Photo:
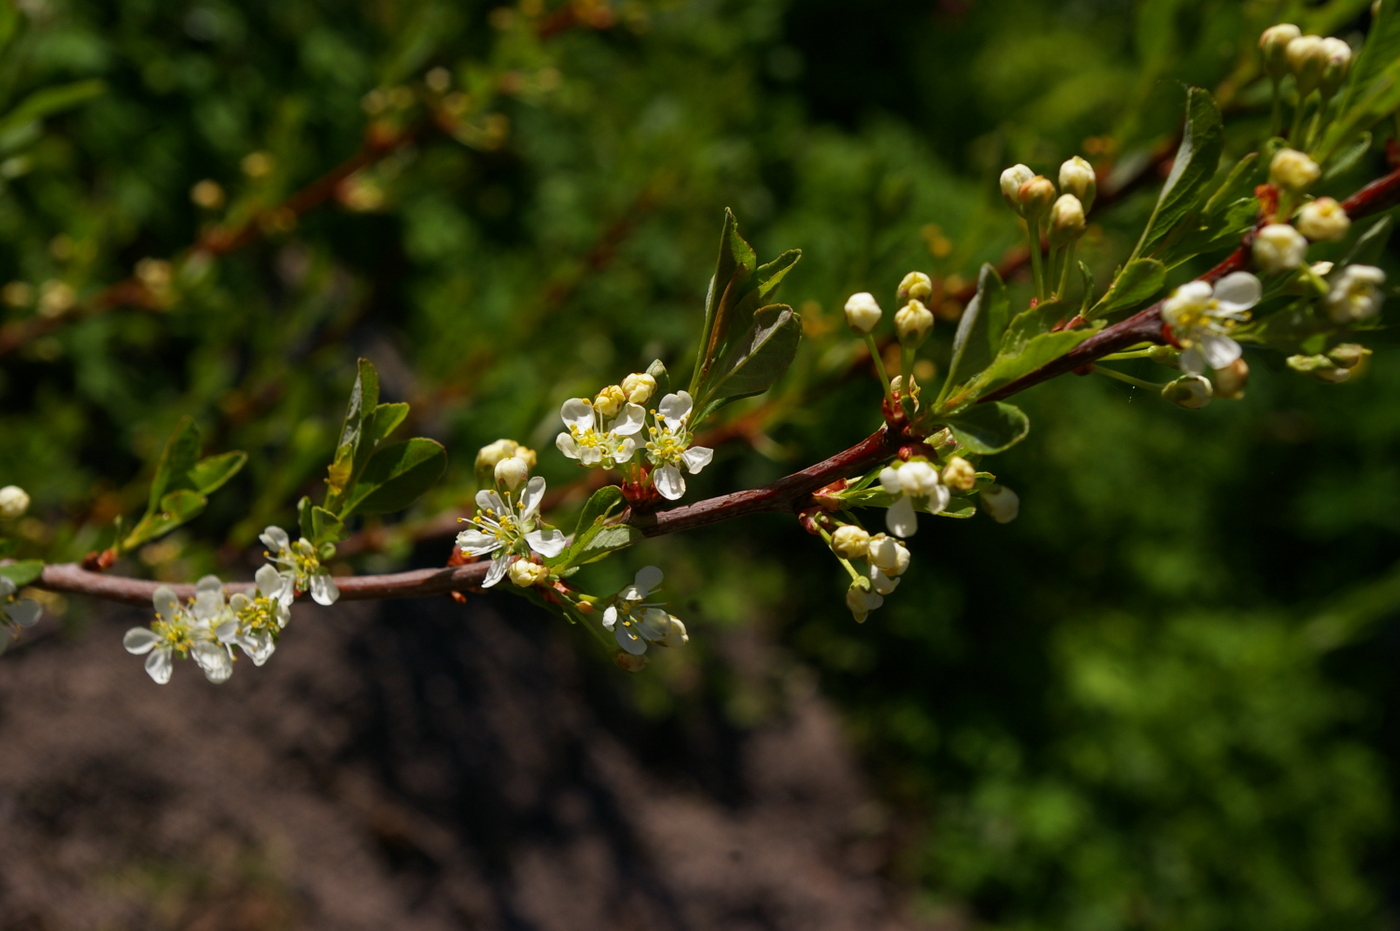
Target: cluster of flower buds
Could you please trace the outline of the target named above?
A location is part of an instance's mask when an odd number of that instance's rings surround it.
[[[882,533],[873,535],[857,524],[842,524],[830,534],[829,543],[832,550],[848,568],[852,577],[845,599],[857,622],[862,624],[871,612],[883,604],[884,596],[893,592],[910,563],[910,551],[900,540]],[[852,563],[861,560],[865,563],[863,570],[855,568]]]
[[[1370,349],[1355,343],[1341,343],[1324,353],[1309,355],[1293,355],[1286,360],[1288,366],[1293,370],[1319,381],[1330,384],[1345,382],[1371,353]]]
[[[1332,98],[1343,85],[1353,55],[1350,46],[1341,39],[1303,34],[1297,25],[1285,23],[1270,27],[1261,34],[1259,45],[1265,69],[1276,86],[1287,76],[1293,75],[1300,108],[1316,90],[1324,104]]]
[[[1321,176],[1320,166],[1304,152],[1285,148],[1276,153],[1270,165],[1269,181],[1280,193],[1275,220],[1258,231],[1251,249],[1254,266],[1266,274],[1291,273],[1306,263],[1309,241],[1320,242],[1340,241],[1346,237],[1350,227],[1350,220],[1342,204],[1330,197],[1320,197],[1305,202],[1298,210],[1294,225],[1286,222],[1292,205]]]
[[[1000,177],[1000,192],[1007,205],[1026,222],[1038,296],[1043,299],[1051,292],[1059,293],[1064,290],[1074,246],[1086,230],[1086,216],[1097,194],[1096,172],[1084,158],[1076,156],[1061,164],[1058,177],[1059,188],[1048,178],[1036,174],[1026,165],[1018,164],[1004,170]],[[1042,225],[1050,248],[1050,268],[1042,273],[1040,266],[1040,248]]]

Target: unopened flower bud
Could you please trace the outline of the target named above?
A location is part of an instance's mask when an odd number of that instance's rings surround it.
[[[1350,368],[1339,366],[1325,355],[1317,354],[1313,355],[1295,355],[1287,358],[1286,363],[1293,370],[1323,383],[1334,384],[1347,381],[1351,374]]]
[[[644,405],[654,393],[657,387],[657,383],[654,377],[645,373],[634,373],[627,376],[621,384],[621,388],[629,403]]]
[[[1298,230],[1309,239],[1315,241],[1338,241],[1344,239],[1350,227],[1350,219],[1341,204],[1331,197],[1320,197],[1299,209],[1296,223]]]
[[[905,275],[898,287],[896,296],[898,305],[903,305],[913,299],[927,304],[932,294],[932,282],[929,276],[925,273],[914,271]]]
[[[866,557],[871,538],[870,534],[863,528],[856,525],[847,524],[839,527],[832,535],[831,548],[837,555],[848,560]]]
[[[1316,181],[1320,175],[1320,169],[1316,162],[1303,152],[1288,147],[1278,151],[1271,162],[1269,174],[1270,182],[1283,190],[1295,193],[1303,191]]]
[[[1210,403],[1213,395],[1213,387],[1210,381],[1202,375],[1189,374],[1184,375],[1165,385],[1161,391],[1163,399],[1189,410],[1198,410]]]
[[[1000,177],[1000,188],[1003,197],[1008,206],[1017,213],[1023,215],[1023,210],[1019,198],[1019,192],[1022,185],[1035,177],[1034,172],[1027,166],[1023,164],[1017,164],[1003,171]]]
[[[508,439],[500,439],[482,448],[476,458],[476,469],[480,472],[490,473],[501,460],[515,455],[520,446],[516,441]]]
[[[1056,198],[1056,187],[1050,180],[1042,176],[1036,175],[1022,185],[1018,191],[1017,198],[1023,216],[1030,220],[1040,217],[1051,207]]]
[[[1175,370],[1180,368],[1181,351],[1172,347],[1163,345],[1155,345],[1149,349],[1147,357],[1153,362]]]
[[[916,349],[926,341],[934,324],[934,316],[921,301],[912,299],[897,311],[895,317],[896,330],[901,344]]]
[[[605,418],[611,418],[617,415],[626,401],[626,397],[622,388],[616,384],[603,388],[594,400],[594,410],[601,416]]]
[[[1049,237],[1050,243],[1057,247],[1062,247],[1074,242],[1083,234],[1086,226],[1084,207],[1079,198],[1073,194],[1063,194],[1055,202],[1050,213]]]
[[[868,579],[854,580],[846,592],[846,604],[851,611],[857,623],[864,623],[870,612],[880,607],[884,600],[882,596],[870,589],[870,583]]]
[[[959,491],[969,491],[975,487],[977,479],[976,468],[967,460],[958,456],[954,456],[949,460],[942,473],[943,483],[952,489]]]
[[[1295,76],[1300,103],[1305,98],[1317,87],[1328,60],[1328,53],[1322,37],[1314,35],[1305,35],[1291,40],[1286,47],[1285,54],[1290,67]]]
[[[1345,79],[1351,61],[1352,53],[1350,46],[1343,40],[1331,37],[1323,39],[1323,47],[1326,58],[1319,82],[1319,89],[1323,99],[1330,99],[1340,88]]]
[[[1247,363],[1242,358],[1236,360],[1224,368],[1215,370],[1213,374],[1213,385],[1214,397],[1224,400],[1239,400],[1243,399],[1247,385],[1249,370]]]
[[[528,478],[529,468],[522,459],[514,456],[499,461],[494,468],[494,477],[497,484],[513,492]]]
[[[525,463],[528,469],[533,470],[537,463],[537,453],[532,449],[522,445],[517,447],[514,453],[514,458],[518,459]]]
[[[873,295],[868,292],[859,292],[851,296],[845,304],[845,314],[848,325],[855,332],[862,335],[870,333],[880,321],[882,312]]]
[[[13,485],[0,488],[0,518],[12,520],[22,516],[27,510],[30,504],[30,498],[23,488]]]
[[[883,533],[870,537],[868,559],[872,565],[886,575],[892,578],[902,575],[908,568],[911,558],[910,552],[904,544],[895,538]]]
[[[1304,235],[1289,224],[1270,224],[1260,229],[1252,248],[1253,261],[1259,270],[1266,273],[1278,273],[1294,269],[1301,265],[1305,259],[1308,242]]]
[[[982,490],[980,496],[984,511],[997,523],[1008,523],[1016,519],[1019,513],[1019,496],[1009,488],[999,485],[992,485]]]
[[[1351,343],[1342,343],[1332,348],[1326,353],[1327,357],[1342,368],[1350,370],[1356,368],[1364,359],[1373,353],[1370,349],[1359,344]],[[0,496],[3,496],[3,491],[0,491]]]
[[[1089,162],[1080,156],[1075,156],[1061,164],[1059,175],[1059,184],[1061,191],[1076,196],[1081,203],[1083,212],[1088,212],[1096,196],[1097,187],[1096,174]]]
[[[1287,47],[1291,41],[1301,36],[1301,29],[1294,24],[1285,23],[1276,25],[1264,30],[1258,42],[1262,55],[1265,69],[1273,81],[1277,82],[1291,70],[1287,54]]]
[[[509,565],[508,574],[513,584],[522,588],[529,588],[540,584],[550,577],[550,570],[544,566],[522,558],[518,558]]]

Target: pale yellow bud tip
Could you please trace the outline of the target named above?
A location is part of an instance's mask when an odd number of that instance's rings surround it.
[[[11,485],[0,489],[0,518],[12,520],[21,516],[26,512],[30,504],[30,497],[21,487]]]
[[[852,330],[862,335],[870,333],[880,321],[882,315],[882,311],[872,294],[868,292],[860,292],[851,296],[846,303],[844,309],[847,322]]]

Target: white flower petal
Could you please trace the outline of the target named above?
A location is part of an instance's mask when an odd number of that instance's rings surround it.
[[[879,475],[879,481],[883,489],[887,492],[894,495],[901,494],[903,490],[903,487],[899,477],[899,470],[892,466],[882,469]]]
[[[647,644],[632,628],[618,623],[614,628],[614,636],[620,646],[627,652],[634,655],[639,655],[645,652],[647,648]]]
[[[340,592],[329,572],[323,570],[312,575],[310,579],[310,591],[313,601],[324,606],[330,606],[338,600]]]
[[[664,639],[669,631],[670,623],[670,615],[660,607],[651,607],[644,611],[640,622],[636,625],[638,633],[645,639],[655,642]]]
[[[594,429],[595,421],[595,416],[592,404],[585,398],[572,398],[565,401],[561,408],[560,416],[565,425],[577,428],[581,432],[586,432]]]
[[[886,521],[889,532],[899,537],[906,538],[914,535],[917,530],[917,518],[912,501],[907,496],[899,498],[887,511]]]
[[[545,558],[550,558],[562,552],[568,546],[568,539],[562,532],[556,529],[537,530],[527,534],[525,538],[531,549]]]
[[[641,592],[641,598],[644,598],[660,586],[664,578],[664,572],[655,566],[646,566],[637,571],[634,580],[634,587]]]
[[[145,654],[152,650],[155,646],[161,642],[161,638],[148,628],[139,627],[128,630],[123,638],[123,646],[130,653],[137,655]]]
[[[167,587],[161,586],[153,594],[153,605],[159,617],[167,623],[173,622],[180,612],[180,604],[172,590]]]
[[[42,608],[36,601],[29,599],[19,599],[5,607],[5,612],[13,622],[23,629],[36,624],[42,613]]]
[[[475,499],[478,513],[489,510],[499,514],[506,513],[508,509],[504,501],[496,491],[491,489],[482,489],[476,494]]]
[[[949,488],[939,484],[929,495],[929,511],[936,514],[946,509],[951,499],[951,492]]]
[[[500,552],[493,559],[482,587],[489,588],[497,584],[505,575],[509,565],[513,558],[509,553]]]
[[[225,603],[225,599],[221,581],[215,575],[206,575],[197,581],[193,612],[195,618],[202,621],[209,621],[222,609]]]
[[[676,500],[682,497],[685,491],[685,481],[679,469],[674,465],[667,464],[654,472],[652,476],[653,482],[659,493],[668,500]]]
[[[17,592],[17,587],[13,580],[4,576],[0,576],[0,601],[7,600]]]
[[[610,429],[611,433],[621,436],[629,436],[640,431],[645,424],[646,410],[640,405],[632,403],[627,403],[623,407],[619,415],[614,421]]]
[[[547,484],[545,479],[541,476],[535,476],[530,479],[520,499],[520,519],[524,521],[534,516],[538,511],[543,499]]]
[[[269,564],[264,564],[255,572],[255,581],[258,592],[264,597],[273,598],[280,594],[283,584],[282,577],[275,567]]]
[[[658,407],[658,412],[663,419],[667,427],[674,431],[682,429],[693,408],[693,399],[686,390],[664,396]]]
[[[209,681],[216,684],[223,683],[230,678],[232,670],[232,659],[226,646],[218,643],[205,641],[194,644],[190,650],[191,657],[203,671]]]
[[[616,462],[623,463],[630,461],[637,447],[636,441],[630,437],[626,437],[619,442],[613,457]]]
[[[668,632],[660,644],[669,647],[678,647],[688,642],[688,633],[683,621],[671,615]]]
[[[1262,294],[1262,286],[1258,278],[1247,272],[1235,272],[1219,280],[1214,286],[1214,296],[1221,309],[1232,312],[1247,310],[1259,302]]]
[[[165,684],[169,682],[173,670],[172,651],[168,646],[153,651],[147,658],[144,665],[145,670],[156,683]]]
[[[604,628],[611,631],[614,627],[618,618],[618,611],[616,607],[611,605],[604,610],[602,623]]]
[[[216,639],[220,642],[225,644],[239,641],[238,622],[236,619],[229,619],[220,624],[214,631]]]
[[[1193,347],[1184,351],[1179,359],[1180,369],[1189,374],[1201,374],[1206,368],[1205,358],[1197,347]]]
[[[493,535],[486,534],[476,530],[465,530],[458,534],[456,541],[459,548],[465,551],[468,555],[479,556],[493,551],[501,547],[501,542]]]
[[[290,539],[286,531],[276,526],[268,526],[260,536],[260,540],[274,555],[290,546]]]
[[[1200,349],[1205,359],[1213,369],[1224,369],[1241,357],[1242,350],[1239,344],[1231,338],[1215,334],[1202,334],[1200,340]]]
[[[690,474],[697,474],[713,460],[713,450],[705,447],[691,447],[682,454],[682,460]]]
[[[569,433],[565,432],[561,432],[556,437],[555,444],[559,451],[568,458],[576,460],[580,459],[578,446],[573,436]]]

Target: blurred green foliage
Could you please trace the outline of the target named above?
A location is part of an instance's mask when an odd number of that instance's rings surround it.
[[[760,255],[805,251],[782,296],[802,312],[808,337],[755,446],[725,444],[691,495],[755,485],[849,445],[878,425],[878,387],[839,379],[856,352],[838,308],[855,289],[887,297],[909,268],[968,279],[1019,239],[995,187],[996,171],[1017,160],[1044,172],[1085,150],[1129,175],[1177,131],[1185,82],[1220,90],[1234,156],[1264,130],[1268,101],[1248,79],[1257,31],[1281,19],[1352,39],[1365,25],[1367,3],[1054,2],[691,0],[575,4],[281,0],[23,0],[0,78],[4,98],[99,79],[103,92],[0,142],[0,266],[6,327],[65,318],[0,360],[0,477],[35,496],[20,555],[69,560],[102,543],[114,516],[139,514],[155,459],[182,415],[196,418],[208,453],[246,449],[250,463],[186,530],[139,553],[151,573],[186,580],[247,545],[320,483],[359,355],[378,365],[383,399],[414,403],[410,426],[450,449],[449,473],[415,515],[464,510],[476,447],[505,435],[536,445],[551,483],[577,475],[551,448],[559,403],[660,359],[685,375],[724,206],[732,207]],[[895,876],[918,887],[925,912],[1004,929],[1382,928],[1393,908],[1396,678],[1400,511],[1400,383],[1391,336],[1379,331],[1370,369],[1346,386],[1318,386],[1259,354],[1248,399],[1191,415],[1117,383],[1065,378],[1025,396],[1031,439],[990,465],[1024,500],[1017,524],[924,522],[905,584],[863,628],[849,619],[839,567],[791,521],[766,518],[645,544],[628,558],[663,565],[695,648],[630,681],[640,708],[678,722],[693,702],[718,698],[740,724],[766,712],[765,696],[742,693],[712,645],[722,627],[767,623],[840,703],[908,842]],[[1156,194],[1149,183],[1099,215],[1080,252],[1102,283],[1130,250]],[[277,207],[363,148],[367,134],[396,143],[299,217]],[[258,232],[247,246],[216,257],[183,251],[203,234],[247,222]],[[140,272],[144,307],[98,308],[106,286]],[[1384,169],[1376,153],[1320,192],[1342,196]],[[394,565],[410,552],[405,538],[359,567]],[[627,580],[623,565],[593,568],[596,591]]]

